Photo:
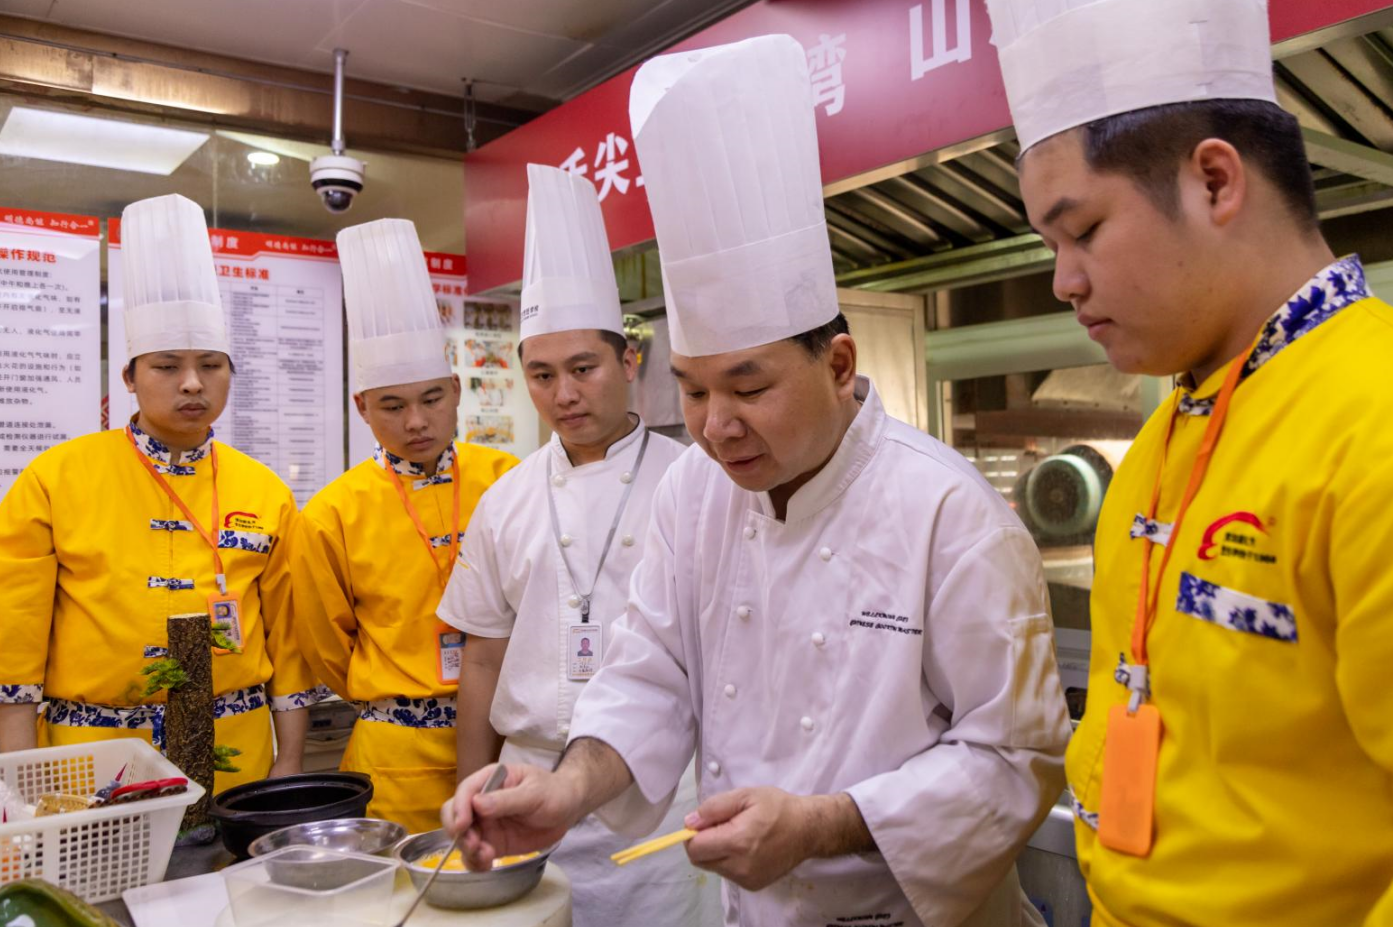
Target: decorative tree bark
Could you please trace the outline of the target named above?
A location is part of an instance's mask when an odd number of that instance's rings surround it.
[[[167,757],[189,778],[205,788],[204,796],[186,810],[181,825],[181,832],[212,825],[207,812],[214,785],[214,723],[212,669],[212,642],[210,620],[207,612],[170,616],[167,622],[169,655],[177,661],[187,676],[187,681],[167,693],[165,732]]]

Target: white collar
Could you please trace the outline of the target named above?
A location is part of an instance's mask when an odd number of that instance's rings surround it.
[[[836,500],[854,481],[874,456],[882,440],[888,417],[870,379],[858,374],[855,386],[855,398],[862,404],[836,451],[821,471],[795,492],[789,501],[784,521],[789,524],[815,515]],[[768,492],[756,494],[763,513],[775,518],[775,509]]]
[[[553,472],[568,471],[594,465],[609,464],[628,451],[635,448],[646,431],[646,427],[640,417],[635,413],[629,412],[636,425],[628,434],[616,441],[607,448],[604,460],[576,466],[572,464],[558,434],[554,431],[548,446],[553,459]]]

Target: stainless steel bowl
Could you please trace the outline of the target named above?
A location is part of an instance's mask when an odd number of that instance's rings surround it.
[[[262,856],[279,849],[291,846],[306,846],[321,847],[373,855],[387,855],[393,846],[407,836],[406,828],[388,821],[369,818],[342,818],[293,825],[277,830],[258,838],[250,844],[249,851],[252,857]]]
[[[551,849],[532,859],[485,872],[442,871],[425,894],[424,900],[433,906],[454,909],[473,909],[493,907],[515,901],[532,891],[541,881]],[[435,830],[412,837],[398,844],[393,851],[393,856],[402,863],[418,891],[430,876],[432,869],[417,865],[416,861],[434,852],[443,852],[449,848],[452,839],[442,830]]]

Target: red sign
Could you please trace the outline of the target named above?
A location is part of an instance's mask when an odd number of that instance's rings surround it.
[[[277,235],[221,229],[209,229],[210,245],[215,256],[251,259],[262,254],[338,261],[337,248],[335,242],[284,235]],[[121,245],[120,218],[108,219],[109,242],[112,247]]]
[[[9,208],[0,210],[0,228],[11,226],[31,231],[36,230],[76,235],[83,237],[99,237],[99,219],[95,217]]]
[[[705,47],[770,33],[788,33],[801,42],[808,54],[814,92],[824,184],[835,182],[1006,128],[1010,121],[984,0],[762,0],[676,45],[673,50]],[[652,239],[653,228],[628,121],[629,90],[633,68],[466,156],[465,224],[473,267],[471,290],[479,293],[520,279],[525,230],[526,163],[555,165],[584,175],[597,185],[611,245],[616,250]],[[1269,0],[1274,42],[1386,8],[1389,0]]]
[[[467,277],[467,261],[465,255],[424,251],[429,275],[435,277],[456,277],[463,278]]]

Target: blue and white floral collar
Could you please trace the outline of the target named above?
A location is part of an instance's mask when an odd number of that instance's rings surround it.
[[[414,488],[419,490],[432,485],[447,484],[452,481],[451,472],[455,459],[455,446],[452,440],[437,459],[435,476],[427,476],[425,466],[405,459],[385,450],[379,442],[375,447],[373,458],[375,464],[380,467],[387,465],[399,475],[416,478],[413,482]]]
[[[214,434],[211,426],[203,443],[194,449],[184,452],[180,457],[180,464],[170,465],[172,454],[170,448],[158,439],[140,429],[137,423],[138,416],[133,416],[129,423],[132,434],[140,451],[157,464],[162,472],[172,475],[193,475],[196,471],[192,465],[206,458],[211,450]]]
[[[1249,377],[1289,345],[1331,318],[1341,310],[1370,296],[1360,258],[1355,254],[1340,259],[1324,268],[1302,287],[1265,324],[1255,347],[1245,363],[1239,382]],[[1183,414],[1206,416],[1211,414],[1222,371],[1218,371],[1194,390],[1182,387],[1177,411]],[[1198,396],[1201,391],[1209,395]]]

